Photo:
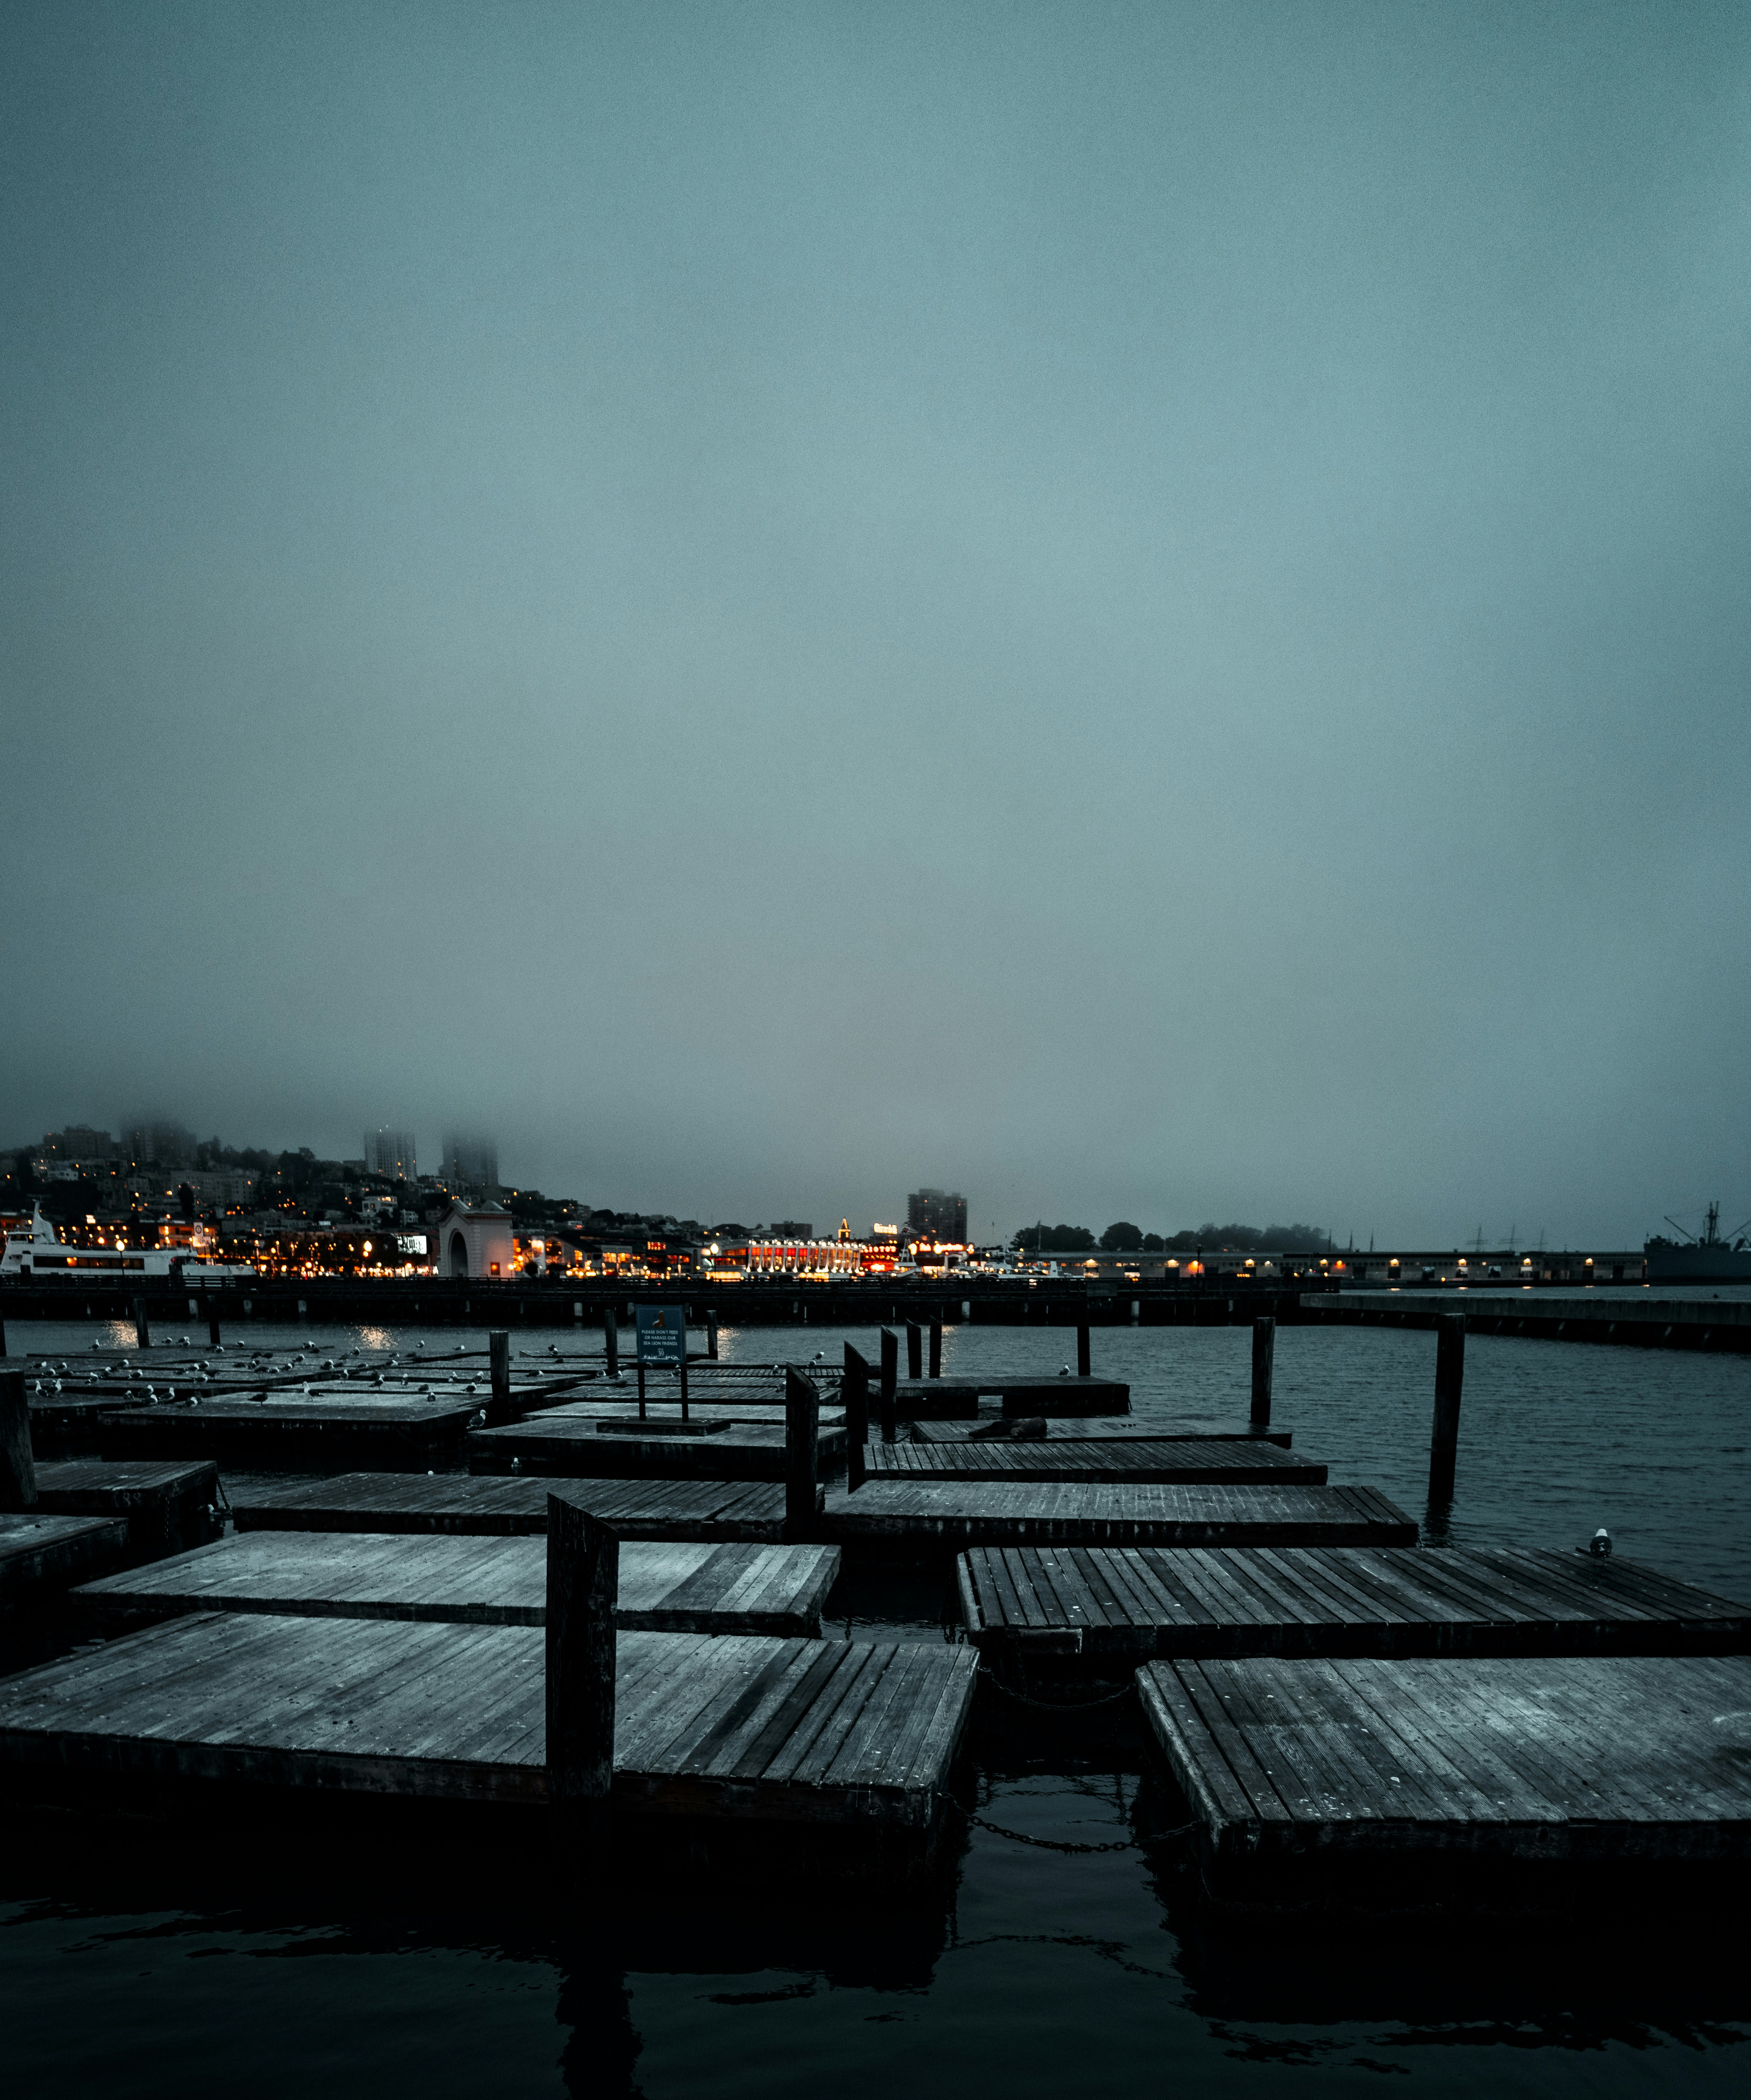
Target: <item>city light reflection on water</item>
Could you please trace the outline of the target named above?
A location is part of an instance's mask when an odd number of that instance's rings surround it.
[[[885,1909],[865,1899],[735,1886],[712,1894],[685,1878],[598,1892],[567,1872],[422,1845],[397,1851],[197,1839],[191,1849],[148,1833],[86,1846],[77,1832],[28,1833],[0,1868],[0,1994],[9,2093],[381,2093],[701,2095],[1046,2095],[1261,2090],[1317,2071],[1321,2091],[1362,2092],[1401,2074],[1434,2093],[1711,2096],[1743,2078],[1751,2003],[1736,1934],[1719,1923],[1608,1914],[1555,1926],[1220,1926],[1202,1908],[1175,1848],[1056,1855],[974,1827],[937,1896]],[[1727,1594],[1751,1595],[1751,1359],[1471,1338],[1453,1535],[1568,1545],[1605,1521],[1625,1552]],[[1341,1480],[1369,1480],[1420,1515],[1434,1348],[1429,1335],[1288,1328],[1277,1336],[1276,1419]],[[1044,1838],[1097,1844],[1153,1826],[1142,1744],[1127,1723],[1051,1748],[997,1718],[981,1726],[961,1784],[989,1820]],[[1096,1330],[1095,1370],[1131,1381],[1140,1417],[1242,1413],[1249,1377],[1244,1330]],[[1055,1374],[1074,1344],[1067,1331],[950,1328],[945,1374]],[[229,1339],[311,1351],[485,1348],[483,1329],[254,1328]],[[726,1361],[836,1360],[845,1339],[872,1352],[875,1329],[723,1327]],[[11,1349],[89,1350],[92,1329],[11,1324]],[[520,1356],[600,1348],[599,1331],[529,1329],[513,1336]],[[916,1632],[934,1638],[928,1601],[918,1602]]]

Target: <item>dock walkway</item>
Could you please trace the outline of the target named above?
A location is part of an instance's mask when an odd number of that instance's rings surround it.
[[[1204,1879],[1219,1903],[1330,1902],[1343,1894],[1349,1870],[1406,1876],[1411,1900],[1427,1904],[1441,1892],[1434,1868],[1470,1865],[1486,1871],[1470,1891],[1487,1902],[1506,1896],[1508,1867],[1676,1865],[1751,1859],[1751,1657],[1673,1657],[1170,1661],[1147,1664],[1136,1676],[1146,1718],[1197,1820]]]
[[[328,1466],[341,1471],[365,1465],[390,1471],[419,1471],[453,1462],[462,1437],[486,1402],[479,1396],[428,1401],[414,1395],[376,1398],[360,1394],[342,1399],[276,1393],[260,1401],[229,1396],[104,1412],[97,1433],[105,1456],[120,1458],[196,1458],[268,1466]]]
[[[1377,1490],[1365,1487],[1285,1487],[931,1480],[890,1478],[870,1480],[854,1493],[829,1492],[818,1536],[849,1547],[959,1553],[974,1546],[1045,1545],[1414,1545],[1415,1522]]]
[[[1751,1608],[1712,1595],[1629,1561],[1546,1549],[1373,1547],[1078,1548],[974,1548],[956,1564],[963,1621],[970,1639],[995,1660],[1049,1659],[1054,1671],[1125,1672],[1149,1660],[1268,1655],[1379,1657],[1742,1652],[1751,1648]]]
[[[545,1624],[546,1546],[540,1538],[249,1532],[145,1568],[86,1582],[74,1595],[75,1604],[98,1619],[162,1617],[211,1610],[492,1625],[540,1626]],[[616,1624],[623,1630],[818,1637],[824,1601],[839,1569],[840,1551],[828,1546],[667,1542],[625,1543],[620,1550]]]
[[[179,1780],[544,1807],[549,1801],[543,1630],[223,1612],[182,1617],[0,1683],[0,1766],[14,1789],[31,1772],[98,1789],[104,1781]],[[614,1670],[611,1805],[628,1815],[931,1832],[946,1806],[946,1778],[970,1710],[977,1663],[973,1650],[935,1643],[839,1642],[636,1632],[619,1635]]]
[[[1207,1484],[1324,1486],[1328,1480],[1325,1464],[1291,1458],[1275,1445],[1239,1440],[1192,1441],[1052,1439],[872,1444],[865,1448],[868,1476],[913,1480]]]
[[[783,1486],[761,1482],[565,1480],[523,1476],[506,1477],[355,1472],[327,1479],[276,1481],[256,1475],[228,1487],[237,1529],[452,1533],[521,1537],[545,1533],[549,1493],[558,1493],[589,1509],[622,1539],[778,1542],[783,1538],[785,1507]]]

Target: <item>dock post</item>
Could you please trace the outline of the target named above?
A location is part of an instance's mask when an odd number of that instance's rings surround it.
[[[1091,1377],[1091,1343],[1090,1325],[1085,1317],[1077,1324],[1077,1370],[1078,1377]]]
[[[604,1308],[603,1326],[607,1374],[611,1377],[619,1374],[618,1321],[615,1308],[611,1304]]]
[[[215,1350],[222,1346],[220,1323],[216,1300],[209,1295],[205,1301],[209,1331],[210,1346]]]
[[[879,1402],[882,1440],[891,1445],[898,1441],[897,1398],[898,1339],[889,1328],[883,1328],[880,1337],[880,1379]]]
[[[848,1445],[848,1492],[854,1492],[863,1485],[867,1476],[865,1455],[869,1434],[870,1365],[853,1344],[845,1344],[843,1393]]]
[[[1251,1388],[1250,1427],[1256,1432],[1268,1429],[1271,1420],[1275,1317],[1265,1317],[1255,1320],[1252,1328]]]
[[[501,1427],[513,1421],[510,1391],[509,1330],[492,1330],[488,1334],[491,1389],[491,1396],[486,1413],[489,1427]]]
[[[942,1370],[943,1322],[938,1318],[932,1321],[929,1328],[928,1374],[933,1379],[941,1379]]]
[[[917,1321],[909,1319],[906,1323],[906,1335],[908,1379],[915,1382],[923,1376],[922,1343],[922,1329]]]
[[[708,1309],[705,1318],[707,1340],[707,1352],[708,1359],[714,1361],[719,1359],[719,1330],[718,1317],[716,1310]]]
[[[142,1296],[134,1299],[132,1306],[134,1321],[136,1329],[136,1346],[143,1349],[150,1347],[150,1331],[145,1299]]]
[[[816,1527],[819,1394],[812,1379],[791,1368],[786,1374],[786,1485],[784,1529],[787,1542],[796,1543],[807,1542]]]
[[[1432,1503],[1451,1501],[1454,1488],[1458,1435],[1462,1387],[1466,1323],[1463,1313],[1438,1316],[1435,1403],[1430,1455],[1429,1497]]]
[[[0,1360],[3,1360],[6,1355],[6,1341],[4,1320],[0,1318]]]
[[[35,1507],[37,1498],[24,1373],[20,1370],[0,1372],[0,1511],[19,1511]]]
[[[548,1502],[545,1652],[546,1767],[549,1802],[557,1811],[575,1814],[580,1810],[600,1833],[612,1784],[615,1714],[618,1540],[612,1531],[581,1507],[558,1494],[549,1493]]]

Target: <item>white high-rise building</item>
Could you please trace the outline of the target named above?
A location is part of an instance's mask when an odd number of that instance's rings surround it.
[[[382,1126],[377,1131],[364,1133],[363,1151],[366,1173],[411,1183],[417,1177],[413,1133]]]
[[[452,1132],[444,1137],[442,1179],[452,1189],[463,1188],[491,1193],[499,1186],[499,1178],[496,1140],[487,1136]]]

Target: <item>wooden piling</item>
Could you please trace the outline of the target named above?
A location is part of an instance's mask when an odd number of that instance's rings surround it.
[[[718,1316],[715,1310],[708,1309],[705,1317],[707,1343],[707,1353],[709,1360],[715,1361],[720,1359]]]
[[[933,1379],[939,1379],[942,1375],[942,1341],[943,1326],[941,1318],[932,1320],[929,1327],[928,1374]]]
[[[0,1373],[0,1511],[15,1512],[35,1507],[37,1498],[24,1374],[20,1370]]]
[[[134,1321],[136,1328],[136,1346],[143,1349],[150,1346],[150,1331],[145,1298],[137,1296],[133,1301],[132,1308]]]
[[[923,1376],[922,1330],[918,1321],[908,1320],[905,1326],[908,1379],[915,1381]]]
[[[607,1374],[611,1377],[618,1374],[619,1366],[618,1321],[615,1308],[611,1305],[605,1308],[603,1314],[603,1327]]]
[[[607,1802],[613,1775],[616,1638],[615,1617],[619,1584],[619,1542],[613,1531],[564,1496],[548,1496],[545,1651],[546,1766],[549,1799],[557,1811],[600,1813]]]
[[[863,1485],[867,1476],[865,1453],[869,1436],[870,1365],[853,1344],[845,1345],[842,1394],[848,1444],[848,1492],[854,1492]]]
[[[1077,1371],[1078,1376],[1087,1378],[1092,1375],[1090,1324],[1085,1318],[1077,1324]]]
[[[1452,1312],[1438,1317],[1435,1403],[1430,1455],[1429,1497],[1432,1502],[1450,1502],[1454,1489],[1458,1436],[1463,1375],[1466,1316]]]
[[[880,1337],[880,1379],[879,1403],[882,1440],[891,1445],[898,1440],[897,1393],[898,1339],[889,1328],[883,1328]]]
[[[1255,1430],[1268,1429],[1271,1418],[1275,1319],[1268,1317],[1255,1320],[1252,1328],[1250,1425]]]
[[[491,1396],[486,1412],[488,1427],[506,1427],[516,1420],[511,1405],[509,1364],[509,1339],[507,1330],[488,1332]]]
[[[209,1295],[204,1301],[209,1332],[210,1347],[216,1350],[221,1347],[221,1326],[215,1299]]]
[[[786,1409],[785,1537],[787,1543],[805,1543],[816,1529],[819,1394],[812,1379],[792,1368],[786,1374]]]

